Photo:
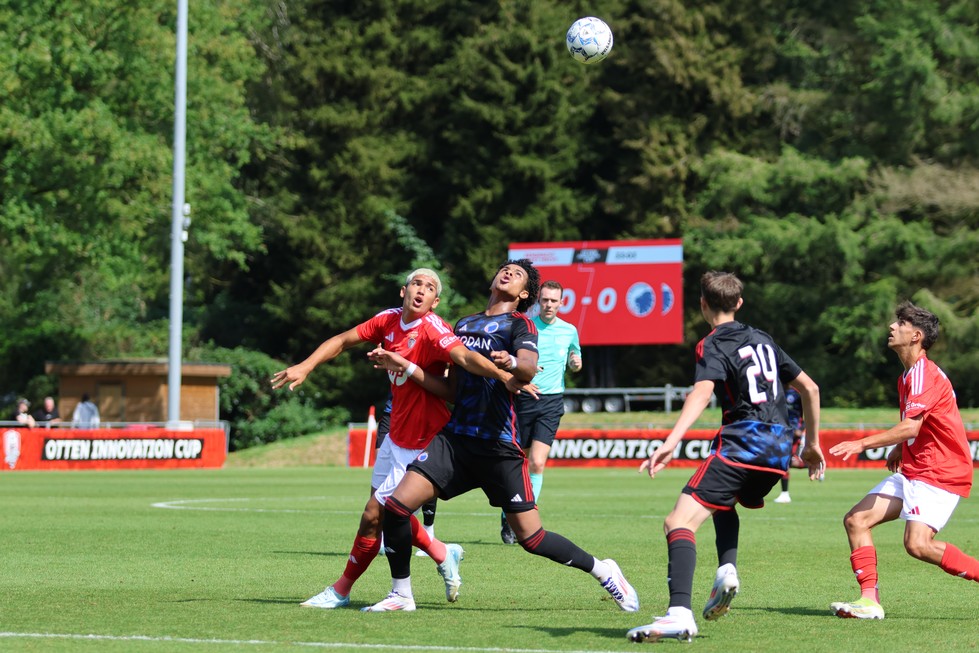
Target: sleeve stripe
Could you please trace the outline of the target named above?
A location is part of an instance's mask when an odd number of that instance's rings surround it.
[[[446,322],[436,315],[430,313],[425,319],[441,336],[453,332]]]
[[[523,313],[515,311],[513,314],[516,317],[521,319],[525,322],[530,333],[537,334],[537,328],[535,323]]]

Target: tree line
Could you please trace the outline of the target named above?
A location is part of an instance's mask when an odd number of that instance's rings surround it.
[[[774,1],[606,0],[600,14],[616,35],[608,60],[585,67],[567,55],[563,33],[576,18],[596,11],[590,3],[523,0],[214,1],[190,4],[186,194],[193,211],[185,262],[185,356],[237,365],[222,406],[242,447],[364,411],[384,395],[384,381],[356,352],[322,369],[300,396],[271,396],[262,374],[304,357],[322,340],[397,302],[401,276],[416,264],[435,267],[443,273],[447,294],[438,311],[450,320],[483,308],[487,284],[511,242],[683,238],[685,260],[685,342],[679,346],[614,348],[615,383],[630,386],[690,383],[694,345],[705,333],[697,305],[697,280],[708,269],[732,269],[747,282],[742,319],[770,332],[820,383],[825,402],[845,407],[893,402],[899,366],[886,350],[886,327],[899,300],[912,299],[939,314],[945,330],[932,355],[953,379],[962,406],[979,406],[979,58],[979,5],[969,0]],[[167,355],[175,2],[103,0],[0,1],[0,353],[0,394],[49,393],[53,382],[42,375],[44,361]]]

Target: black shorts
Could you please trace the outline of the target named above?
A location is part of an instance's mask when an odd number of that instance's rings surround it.
[[[535,399],[529,395],[519,394],[516,400],[518,427],[522,448],[528,449],[534,441],[538,441],[551,447],[555,438],[564,409],[563,394],[541,395],[539,399]]]
[[[492,506],[501,508],[508,513],[526,512],[535,508],[535,502],[529,476],[526,458],[521,450],[513,444],[497,440],[486,440],[446,433],[439,433],[428,446],[407,468],[423,475],[435,485],[441,499],[450,499],[476,488],[481,488]]]
[[[722,510],[730,509],[738,503],[747,508],[760,508],[764,506],[764,498],[784,475],[778,470],[765,470],[733,464],[713,454],[704,461],[682,490],[707,508]]]

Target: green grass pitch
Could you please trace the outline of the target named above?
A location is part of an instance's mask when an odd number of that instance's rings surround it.
[[[390,588],[387,561],[379,557],[352,591],[353,608],[330,611],[300,608],[298,604],[334,580],[343,568],[370,484],[367,470],[336,468],[187,471],[14,473],[0,475],[0,651],[124,652],[301,651],[620,651],[689,646],[675,641],[638,645],[625,641],[626,630],[648,622],[666,608],[666,550],[661,524],[692,469],[669,469],[652,481],[631,469],[548,469],[539,508],[546,528],[565,535],[600,558],[614,557],[640,594],[640,613],[621,613],[591,576],[499,543],[498,514],[478,491],[439,505],[436,535],[465,546],[460,602],[447,605],[442,583],[430,559],[412,558],[416,613],[366,614],[356,609],[381,599]],[[827,611],[830,601],[857,598],[858,591],[850,569],[842,516],[886,471],[830,469],[825,483],[811,483],[796,470],[790,489],[794,502],[742,513],[739,569],[743,587],[728,616],[709,624],[698,618],[717,564],[710,523],[698,532],[699,559],[693,597],[701,634],[690,646],[699,651],[976,651],[979,647],[979,586],[908,557],[901,546],[903,522],[884,525],[876,531],[882,598],[888,617],[879,623],[837,619]],[[979,555],[979,500],[963,500],[942,536],[972,555]]]

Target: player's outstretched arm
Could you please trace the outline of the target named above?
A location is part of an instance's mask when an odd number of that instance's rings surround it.
[[[454,391],[448,380],[443,376],[428,373],[422,368],[408,361],[397,353],[379,347],[367,353],[367,357],[373,362],[376,369],[382,369],[399,374],[405,374],[424,389],[446,401],[454,401]]]
[[[921,428],[923,415],[909,417],[887,431],[871,435],[860,439],[841,442],[830,449],[829,453],[836,456],[841,456],[845,462],[852,455],[862,453],[865,449],[884,447],[894,444],[899,444],[909,439],[916,437]]]
[[[820,409],[820,397],[818,385],[803,371],[788,384],[798,391],[802,400],[802,408],[805,421],[805,444],[799,456],[807,466],[810,480],[815,480],[821,477],[825,470],[825,459],[819,443]]]
[[[288,384],[290,392],[303,383],[310,372],[320,364],[333,359],[343,351],[364,342],[357,333],[356,327],[347,331],[332,337],[325,341],[306,359],[300,363],[275,373],[271,379],[272,389],[278,389]]]
[[[654,478],[657,473],[667,466],[672,459],[674,450],[686,432],[700,416],[709,404],[713,394],[714,382],[709,380],[704,380],[696,383],[686,399],[677,421],[663,445],[656,450],[650,457],[641,464],[639,472],[647,471],[650,478]]]
[[[449,352],[452,362],[468,372],[476,375],[495,379],[500,381],[506,383],[512,375],[494,362],[477,352],[464,347],[456,347]]]
[[[527,349],[520,349],[515,356],[506,351],[490,351],[490,359],[495,365],[501,369],[511,373],[520,380],[527,382],[531,381],[538,371],[538,357],[537,353]]]
[[[525,393],[536,399],[539,398],[539,388],[531,382],[522,380],[513,374],[508,372],[479,353],[462,347],[456,347],[449,352],[454,363],[469,372],[477,375],[496,379],[505,383],[508,391],[514,394]],[[507,354],[507,364],[512,364]],[[506,352],[491,352],[493,353],[506,354]]]

